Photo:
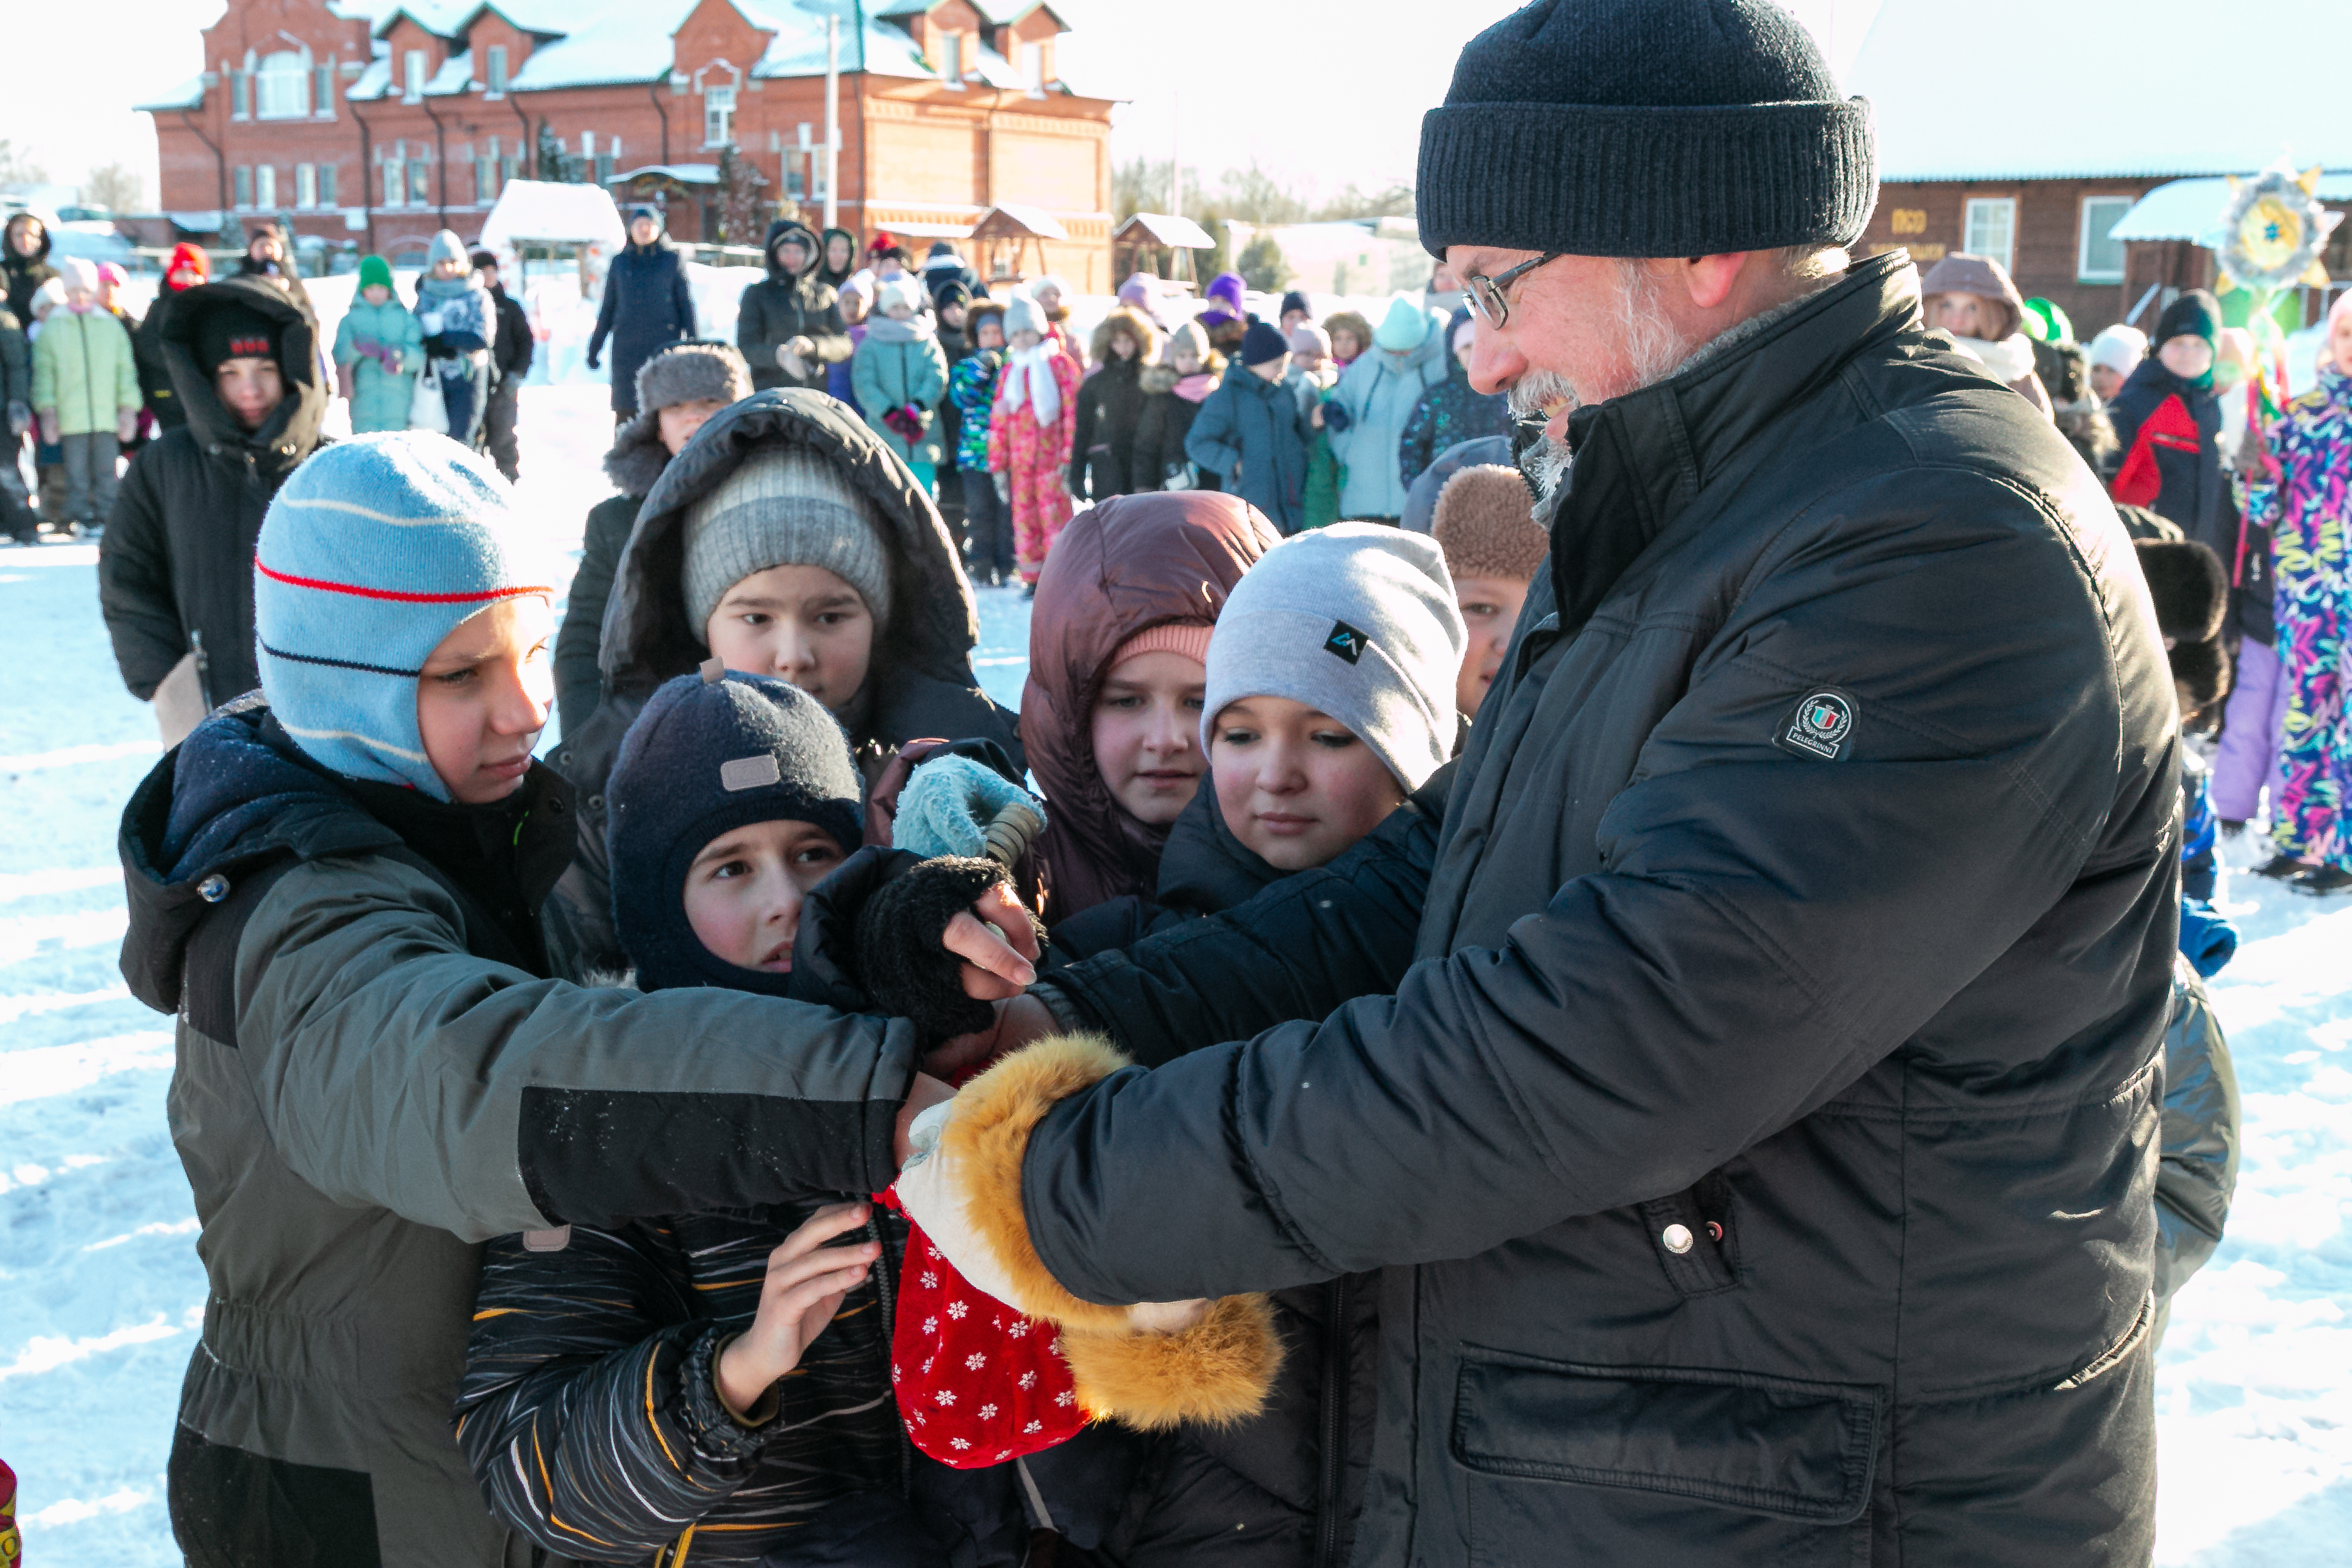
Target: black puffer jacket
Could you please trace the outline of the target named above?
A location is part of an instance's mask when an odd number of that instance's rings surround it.
[[[1188,461],[1184,444],[1202,405],[1173,392],[1179,378],[1171,368],[1152,365],[1140,371],[1139,381],[1143,398],[1135,434],[1129,492],[1142,493],[1162,489],[1168,478],[1186,472]],[[1218,492],[1223,488],[1221,476],[1203,473],[1197,476],[1199,488]]]
[[[797,386],[824,391],[827,368],[849,359],[853,348],[839,312],[835,289],[816,276],[817,237],[804,225],[786,219],[772,224],[765,241],[766,276],[744,288],[739,306],[736,344],[751,367],[754,390]],[[801,361],[808,373],[797,381],[787,376],[778,364],[777,349],[795,337],[808,337],[815,350]],[[809,268],[797,277],[789,274],[776,255],[781,245],[797,236],[812,259]]]
[[[242,276],[190,288],[156,306],[156,334],[186,421],[143,447],[122,479],[100,549],[100,602],[125,685],[144,701],[184,655],[195,652],[207,706],[217,706],[259,686],[254,643],[253,560],[263,516],[283,480],[318,446],[330,397],[320,376],[315,323],[302,300],[260,277]],[[194,357],[194,339],[206,314],[231,301],[280,322],[278,359],[287,395],[257,431],[246,432],[221,401]]]
[[[1145,399],[1139,378],[1145,369],[1135,361],[1112,359],[1100,366],[1081,383],[1067,482],[1074,494],[1100,501],[1132,489],[1139,421]]]
[[[2152,1300],[2158,1083],[2178,914],[2178,734],[2168,668],[2129,544],[2104,493],[2048,423],[1920,330],[1916,273],[1897,252],[1717,340],[1666,382],[1573,415],[1574,477],[1550,518],[1554,551],[1460,763],[1412,967],[1368,988],[1314,902],[1219,916],[1192,956],[1223,983],[1095,1017],[1086,964],[1040,988],[1050,1001],[1161,1059],[1200,1041],[1272,1032],[1111,1078],[1040,1123],[1024,1164],[1025,1218],[1044,1263],[1093,1301],[1185,1299],[1381,1269],[1379,1427],[1354,1562],[1432,1568],[1554,1562],[2139,1564],[2153,1552]]]
[[[2240,1096],[2225,1034],[2201,980],[2185,958],[2176,958],[2171,1013],[2165,1038],[2165,1080],[2160,1163],[2157,1181],[2158,1228],[2155,1292],[2163,1306],[2210,1256],[2221,1239],[2234,1190],[2239,1161]]]
[[[626,967],[612,936],[606,874],[604,783],[628,726],[661,681],[694,669],[709,653],[687,618],[681,579],[686,515],[759,446],[802,444],[841,467],[887,519],[892,591],[887,634],[877,639],[867,679],[842,716],[870,784],[900,743],[924,737],[994,739],[1022,766],[1016,717],[980,691],[969,664],[978,635],[976,601],[934,503],[876,434],[844,405],[820,392],[795,389],[761,392],[715,414],[652,483],[621,556],[602,622],[598,657],[603,678],[601,700],[579,730],[566,730],[553,758],[581,795],[581,857],[557,891],[550,941],[560,973]]]

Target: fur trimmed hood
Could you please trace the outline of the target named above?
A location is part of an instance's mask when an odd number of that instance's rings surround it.
[[[684,402],[709,399],[731,404],[752,394],[750,370],[739,350],[730,344],[711,340],[697,340],[673,345],[652,355],[639,366],[635,380],[638,412],[616,430],[614,444],[603,461],[605,474],[625,496],[646,497],[670,459],[660,439],[657,416],[662,409]]]

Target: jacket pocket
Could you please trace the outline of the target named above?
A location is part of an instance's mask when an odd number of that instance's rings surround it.
[[[1841,1525],[1859,1521],[1868,1505],[1885,1401],[1876,1386],[1809,1382],[1718,1369],[1590,1365],[1474,1351],[1465,1354],[1459,1375],[1451,1447],[1457,1464],[1486,1475],[1677,1496],[1805,1525]],[[1563,1500],[1563,1519],[1582,1508]]]

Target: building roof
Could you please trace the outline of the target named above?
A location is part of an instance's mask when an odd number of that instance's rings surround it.
[[[195,109],[201,105],[205,90],[205,74],[199,73],[173,88],[132,106],[133,111],[167,112]]]
[[[1115,243],[1146,243],[1159,246],[1194,249],[1215,249],[1216,242],[1194,221],[1180,215],[1139,212],[1132,214],[1113,236]]]
[[[2316,42],[2343,34],[2343,0],[2237,0],[2218,9],[2206,0],[1977,0],[1962,13],[1929,0],[1884,0],[1848,74],[1846,90],[1872,100],[1883,181],[2009,180],[2245,173],[2285,156],[2302,165],[2352,166],[2352,120],[2336,81],[2335,57]],[[2025,53],[1999,67],[1984,68],[1955,50],[1962,38],[2019,40]]]
[[[2231,193],[2228,177],[2201,177],[2173,181],[2146,193],[2111,229],[2109,238],[2128,241],[2189,240],[2217,249],[2222,238],[2221,215]],[[2341,171],[2322,175],[2315,194],[2326,202],[2352,202],[2352,172]]]
[[[528,240],[603,244],[616,250],[625,240],[625,233],[616,206],[609,193],[596,185],[519,180],[508,181],[483,225],[478,245],[497,251],[501,245]]]

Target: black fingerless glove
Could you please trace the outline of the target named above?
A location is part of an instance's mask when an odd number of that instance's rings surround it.
[[[856,946],[862,981],[877,1010],[912,1020],[926,1045],[987,1028],[993,1017],[992,1005],[966,997],[961,980],[961,960],[941,946],[948,924],[992,888],[1005,883],[1005,870],[992,859],[942,856],[924,861],[883,883],[865,902],[856,920]]]

